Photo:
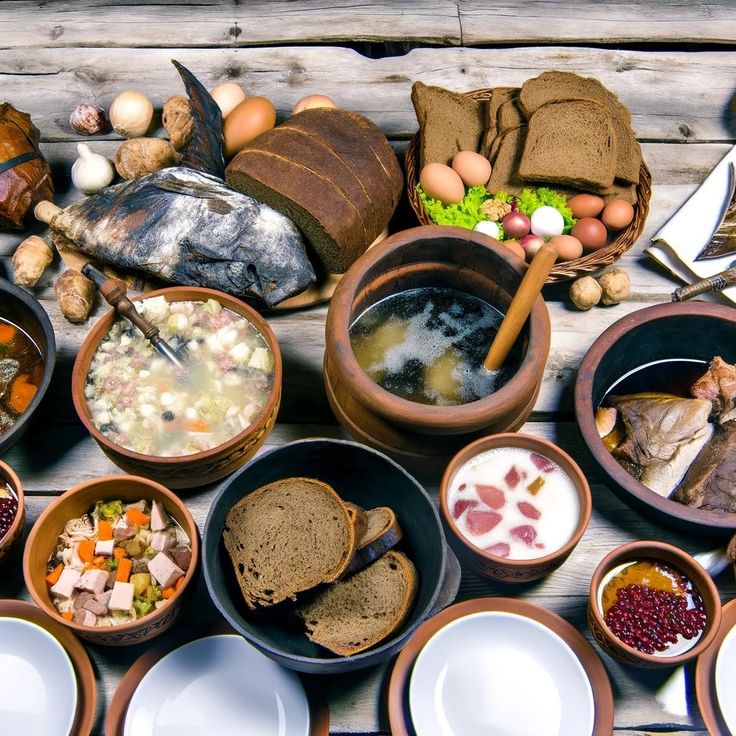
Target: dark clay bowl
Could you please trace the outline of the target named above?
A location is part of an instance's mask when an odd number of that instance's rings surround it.
[[[340,424],[358,440],[385,453],[411,469],[420,472],[442,471],[451,457],[466,444],[483,435],[519,429],[531,412],[541,386],[550,343],[550,325],[547,309],[541,294],[536,300],[515,347],[516,372],[499,390],[474,402],[451,406],[432,406],[404,399],[378,386],[360,366],[352,350],[349,334],[350,324],[368,308],[382,299],[403,290],[425,287],[451,288],[480,298],[503,312],[507,310],[527,268],[514,252],[491,237],[459,227],[423,226],[396,233],[365,253],[342,278],[335,291],[327,314],[324,368],[325,389],[332,409]]]
[[[720,625],[722,613],[719,593],[708,573],[693,557],[676,547],[657,541],[637,541],[625,544],[613,550],[599,563],[591,579],[587,611],[588,626],[597,644],[608,654],[622,662],[641,668],[670,668],[694,659],[709,646],[715,637]],[[696,588],[702,599],[706,616],[706,624],[700,638],[690,650],[674,656],[658,656],[642,652],[626,644],[611,632],[604,620],[598,600],[601,583],[609,572],[623,563],[642,560],[654,560],[667,564],[688,578]]]
[[[388,659],[398,651],[421,622],[429,616],[437,600],[443,581],[447,562],[444,538],[438,513],[426,492],[407,472],[382,454],[353,442],[324,439],[308,439],[290,443],[265,453],[250,462],[223,484],[211,507],[205,526],[203,546],[203,562],[206,584],[215,604],[231,625],[263,653],[290,669],[316,674],[336,674],[369,667]],[[308,640],[301,621],[284,609],[284,605],[251,612],[244,601],[222,540],[226,515],[235,503],[254,490],[270,482],[294,476],[312,477],[331,485],[343,499],[367,508],[385,505],[394,510],[404,535],[398,548],[405,552],[417,569],[419,580],[417,597],[407,620],[398,632],[367,651],[348,657],[336,656]]]
[[[731,364],[736,362],[736,310],[730,307],[697,301],[682,303],[670,303],[645,308],[625,316],[610,327],[594,342],[581,363],[575,388],[575,408],[577,420],[584,443],[601,472],[605,483],[626,502],[656,521],[701,534],[727,536],[736,532],[736,513],[718,512],[693,508],[661,496],[645,486],[628,473],[605,447],[596,428],[594,414],[611,385],[631,370],[652,362],[669,358],[687,358],[708,361],[718,355]]]
[[[0,277],[0,316],[24,330],[33,340],[40,349],[44,360],[44,370],[37,392],[26,410],[6,433],[0,435],[0,455],[10,449],[21,437],[27,429],[32,416],[40,404],[50,384],[56,360],[56,345],[53,327],[45,311],[39,302],[25,290]]]
[[[525,583],[542,578],[564,563],[582,537],[588,525],[592,509],[592,500],[588,483],[582,471],[569,455],[553,443],[535,436],[518,433],[504,433],[479,439],[464,448],[452,459],[443,476],[440,487],[440,509],[451,547],[462,563],[487,578],[506,583]],[[514,559],[498,557],[472,544],[457,527],[447,502],[448,494],[454,477],[461,468],[474,457],[492,448],[517,447],[538,453],[550,459],[557,464],[572,481],[578,496],[580,511],[575,532],[567,543],[550,554],[530,559]]]

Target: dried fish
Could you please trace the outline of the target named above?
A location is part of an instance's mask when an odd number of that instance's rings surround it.
[[[186,167],[174,167],[107,188],[62,210],[51,219],[50,226],[54,241],[74,248],[103,261],[125,268],[136,269],[176,284],[205,286],[221,290],[242,298],[256,298],[270,307],[308,287],[316,278],[298,230],[290,220],[269,207],[233,190],[216,177]]]
[[[736,170],[732,164],[730,171],[730,196],[727,208],[719,225],[710,240],[695,259],[697,261],[722,257],[736,252]]]

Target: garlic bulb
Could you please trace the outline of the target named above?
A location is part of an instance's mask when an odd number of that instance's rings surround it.
[[[106,119],[104,110],[96,105],[84,103],[80,103],[71,114],[70,119],[70,124],[74,131],[83,135],[92,135],[101,131],[105,128],[106,123]]]
[[[136,137],[143,136],[150,126],[153,114],[153,106],[149,99],[141,93],[136,91],[125,91],[116,97],[109,110],[109,119],[114,131],[125,137]]]
[[[71,175],[74,186],[86,195],[94,194],[110,184],[114,177],[115,171],[110,161],[103,156],[93,153],[87,145],[81,143],[77,146],[79,157],[72,166]]]

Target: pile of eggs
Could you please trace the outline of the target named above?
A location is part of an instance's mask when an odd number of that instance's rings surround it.
[[[223,129],[224,151],[226,158],[230,158],[242,148],[262,133],[273,128],[276,123],[276,109],[270,100],[261,96],[247,96],[242,87],[235,82],[219,84],[209,92],[220,108],[223,121]],[[303,98],[295,103],[292,114],[296,114],[306,109],[320,107],[336,108],[335,102],[326,95],[315,94]]]
[[[634,218],[634,207],[626,200],[616,199],[606,204],[600,196],[589,194],[578,194],[568,200],[567,205],[576,221],[569,235],[563,234],[564,222],[561,213],[552,206],[542,206],[533,211],[529,217],[515,208],[498,223],[488,220],[479,221],[474,229],[495,238],[502,234],[507,239],[502,242],[523,258],[530,259],[547,239],[557,248],[558,260],[567,261],[581,257],[584,251],[599,250],[608,244],[609,232],[621,230],[628,226]],[[473,151],[460,151],[454,157],[450,165],[431,163],[424,166],[420,173],[420,183],[425,193],[445,206],[459,203],[465,196],[467,187],[484,186],[490,178],[492,168],[488,159]]]

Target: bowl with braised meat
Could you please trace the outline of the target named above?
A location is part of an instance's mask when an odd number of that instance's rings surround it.
[[[695,532],[721,536],[732,535],[736,529],[736,313],[731,307],[701,302],[662,304],[633,312],[612,325],[594,343],[581,363],[575,389],[575,405],[578,424],[586,445],[609,487],[627,502],[658,521]]]
[[[56,348],[53,327],[43,307],[31,294],[0,277],[0,454],[10,449],[21,437],[28,427],[29,422],[50,384],[55,364]]]
[[[198,528],[185,504],[161,484],[140,477],[120,475],[90,480],[69,490],[49,505],[39,517],[29,535],[24,552],[23,565],[25,582],[34,601],[48,614],[89,642],[106,645],[127,645],[145,641],[166,630],[181,613],[199,558]]]

